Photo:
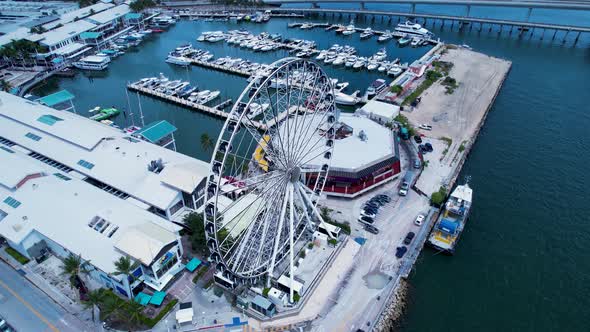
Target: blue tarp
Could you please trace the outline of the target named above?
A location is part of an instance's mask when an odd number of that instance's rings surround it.
[[[458,224],[454,221],[452,221],[448,219],[442,219],[438,227],[438,229],[444,232],[449,234],[453,234],[455,233],[458,226]]]

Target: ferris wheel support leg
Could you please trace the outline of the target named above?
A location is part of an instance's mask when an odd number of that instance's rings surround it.
[[[294,205],[293,201],[294,197],[294,187],[292,183],[290,183],[289,186],[290,220],[289,234],[290,246],[290,286],[290,302],[293,303],[294,299],[294,292],[293,288],[294,280],[294,269],[293,265],[294,257],[293,229],[294,225]]]
[[[321,216],[318,210],[309,199],[309,197],[307,197],[306,193],[302,187],[303,186],[302,184],[298,184],[298,188],[306,202],[313,209],[314,213],[320,222],[321,225],[327,230],[326,223]],[[331,232],[327,232],[329,237],[333,239],[334,237],[329,233]]]
[[[285,195],[283,199],[282,209],[281,210],[281,214],[279,218],[279,224],[277,230],[277,234],[274,240],[274,246],[272,254],[271,263],[268,270],[267,287],[270,288],[271,284],[271,280],[274,268],[277,253],[284,222],[289,195],[289,191],[285,189]]]

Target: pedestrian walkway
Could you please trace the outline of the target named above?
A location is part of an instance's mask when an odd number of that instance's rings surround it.
[[[85,309],[81,304],[74,302],[62,293],[59,290],[40,275],[34,272],[37,262],[31,261],[25,265],[22,265],[7,253],[4,246],[0,246],[0,259],[5,262],[21,274],[25,278],[45,294],[66,311],[86,324],[89,330],[94,330],[90,311]]]

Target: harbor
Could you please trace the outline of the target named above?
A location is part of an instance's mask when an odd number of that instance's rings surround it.
[[[376,80],[384,80],[386,86],[374,94],[376,101],[407,106],[399,113],[407,118],[423,141],[432,145],[434,152],[422,154],[423,169],[413,177],[409,197],[398,197],[398,189],[407,173],[417,173],[411,169],[415,158],[411,149],[421,152],[421,145],[409,137],[410,152],[402,151],[400,157],[403,171],[397,178],[360,198],[347,201],[330,197],[323,205],[332,211],[331,216],[336,221],[350,225],[352,234],[339,250],[355,257],[359,264],[351,271],[352,261],[338,256],[333,259],[333,268],[325,268],[326,281],[318,285],[321,291],[305,301],[311,308],[300,306],[293,312],[270,319],[257,317],[249,320],[251,327],[274,328],[281,326],[297,326],[313,317],[310,327],[337,330],[342,327],[363,326],[378,330],[392,323],[387,320],[391,311],[400,310],[387,301],[399,285],[413,278],[410,273],[437,218],[437,211],[429,207],[428,197],[442,186],[450,190],[457,183],[463,183],[462,170],[510,69],[510,62],[499,58],[483,41],[458,39],[450,32],[435,31],[438,38],[460,45],[468,43],[478,51],[456,45],[436,44],[431,48],[401,47],[396,43],[382,44],[376,38],[388,29],[373,26],[374,38],[362,38],[357,34],[366,32],[366,28],[357,28],[350,38],[327,32],[311,33],[311,29],[347,25],[346,19],[331,24],[318,22],[310,29],[289,29],[287,21],[281,18],[265,23],[286,38],[305,39],[317,43],[317,47],[281,46],[267,52],[257,52],[229,45],[227,40],[221,43],[198,43],[199,34],[210,31],[231,31],[237,23],[214,21],[180,21],[160,38],[148,41],[141,50],[131,52],[110,64],[106,73],[90,73],[53,81],[33,89],[37,93],[64,88],[76,95],[79,109],[95,107],[96,100],[88,91],[108,91],[104,104],[115,105],[124,110],[112,120],[121,127],[137,121],[137,109],[142,107],[147,121],[167,119],[179,128],[178,139],[179,151],[207,160],[211,159],[211,151],[194,143],[203,132],[217,138],[222,122],[230,114],[225,111],[248,83],[247,79],[278,58],[306,50],[314,52],[308,58],[321,64],[331,77],[350,84],[349,89],[367,93]],[[368,60],[383,48],[392,59],[388,64],[405,65],[394,75],[388,75],[388,68],[379,69],[382,63],[370,70],[349,70],[345,64],[326,66],[317,57],[333,50],[334,43],[353,47]],[[223,102],[189,100],[192,91],[184,97],[146,86],[144,81],[125,83],[130,77],[137,78],[160,73],[177,78],[219,91]],[[377,194],[385,194],[395,198],[374,221],[382,234],[372,235],[356,220],[368,198]],[[213,57],[207,59],[188,56],[190,66],[163,62],[167,56],[181,44],[193,43]],[[418,100],[414,97],[405,104],[407,98],[423,84],[428,71],[437,69],[440,62],[454,64],[441,79],[421,92]],[[404,259],[388,261],[407,232],[413,230],[417,233]],[[468,167],[476,197],[482,189],[482,176],[472,167]],[[248,24],[240,26],[255,35],[266,30],[262,25]],[[125,92],[108,90],[116,82],[124,89],[138,92],[137,96],[125,97]],[[417,231],[413,222],[417,214],[426,214],[426,220]],[[447,76],[458,82],[452,93],[442,82]],[[481,200],[476,200],[473,207],[475,216],[480,216]],[[343,113],[361,114],[357,109],[342,107]],[[461,241],[469,241],[471,220]],[[365,295],[358,297],[358,288],[352,289],[350,285],[360,286]],[[344,278],[330,278],[335,273],[347,274]],[[395,221],[388,216],[394,216],[397,227],[384,226]],[[391,93],[397,85],[403,88],[401,92]],[[349,306],[353,304],[367,310],[354,310]],[[465,249],[460,242],[458,250],[462,255]],[[279,116],[279,122],[294,110]],[[525,53],[529,55],[535,50],[526,47]],[[334,304],[326,303],[325,298],[334,299]],[[148,73],[141,69],[139,65],[150,68]],[[258,124],[258,129],[269,129],[262,124]],[[371,102],[371,98],[364,97],[362,102]],[[360,238],[364,239],[361,245],[355,241]],[[184,108],[195,112],[184,112],[179,108]],[[487,51],[497,57],[486,56]],[[194,23],[200,31],[194,32]],[[223,56],[224,62],[216,63]],[[424,255],[434,254],[426,250]],[[154,98],[143,98],[140,94]]]

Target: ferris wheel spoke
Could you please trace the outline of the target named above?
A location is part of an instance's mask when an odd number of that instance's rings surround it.
[[[310,99],[313,100],[314,99],[310,97],[314,95],[313,94],[313,92],[317,86],[318,80],[318,72],[311,72],[311,78],[313,78],[313,80],[312,95],[308,95],[306,100]],[[308,112],[306,107],[301,120],[301,124],[300,126],[295,128],[296,132],[303,132],[299,129],[303,128],[306,123],[305,120],[307,116]],[[305,135],[299,135],[296,142],[295,143],[295,150],[298,151],[300,145],[300,141],[305,140]],[[296,122],[299,117],[299,113],[300,113],[299,109],[295,112]],[[303,78],[304,82],[308,81],[307,80],[305,74]]]
[[[303,66],[303,71],[301,77],[301,82],[299,82],[299,85],[304,85],[299,88],[299,94],[296,100],[296,109],[294,113],[293,126],[295,133],[297,133],[299,128],[298,125],[299,116],[301,105],[303,95],[306,91],[305,86],[307,79],[307,74],[308,74],[306,66]],[[290,142],[291,147],[292,151],[289,156],[290,160],[293,161],[295,157],[297,151],[298,143],[302,136],[298,135]],[[289,133],[291,130],[291,128],[288,128]]]

